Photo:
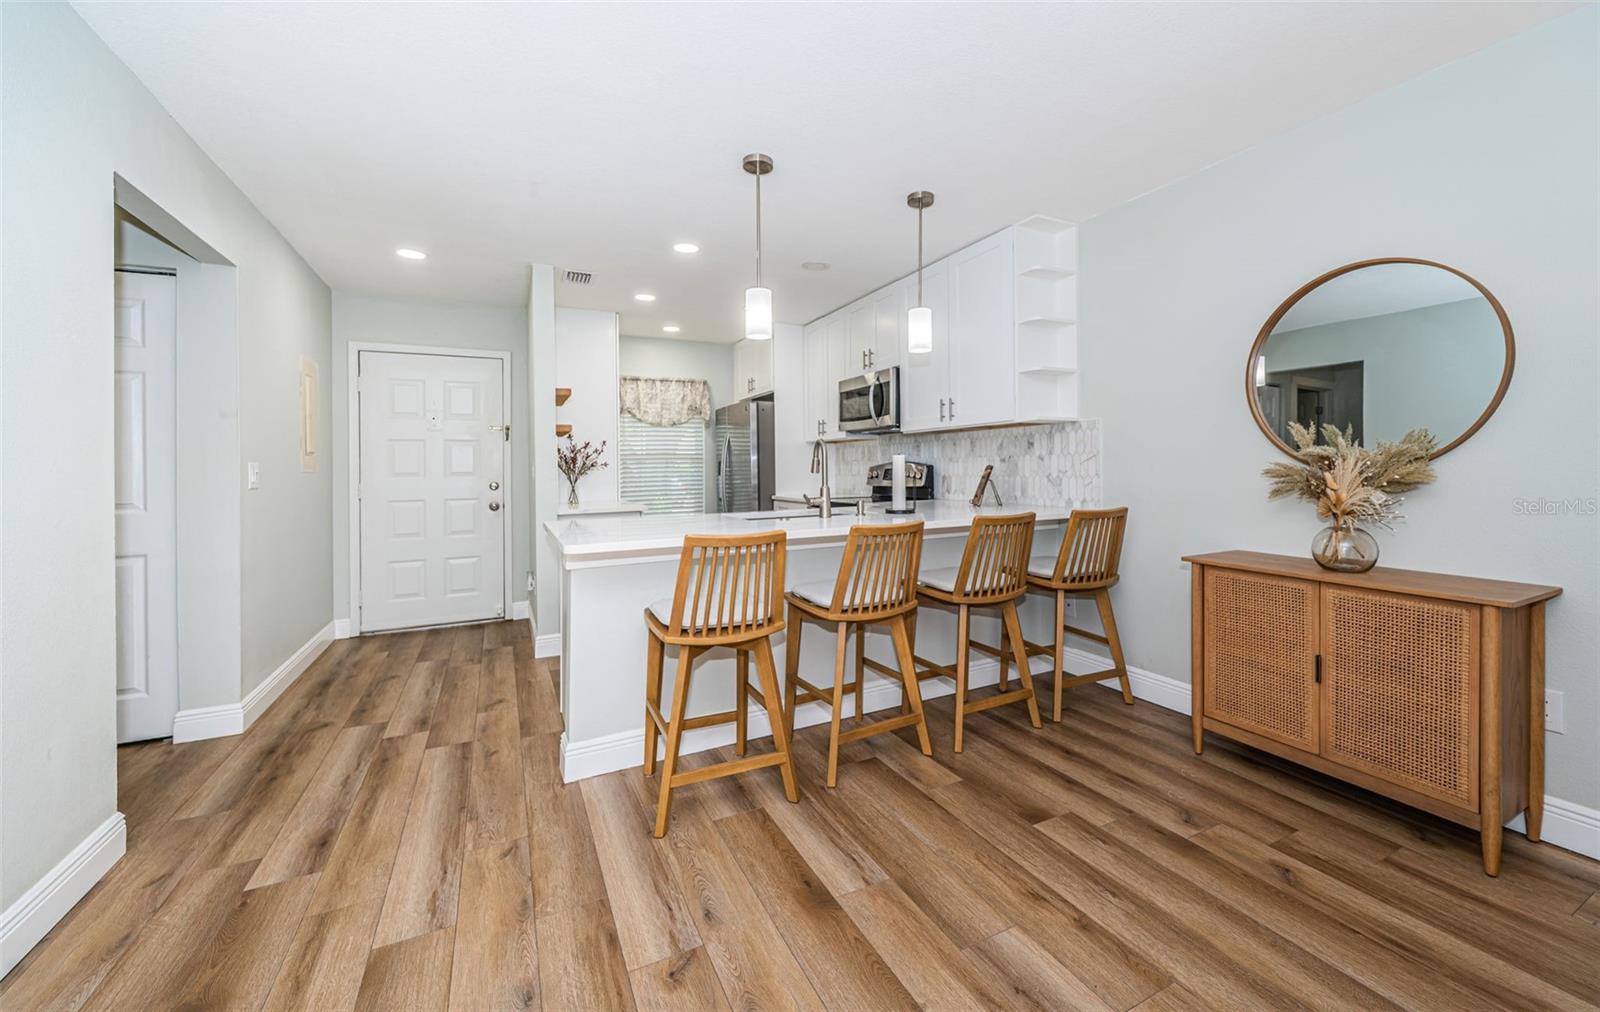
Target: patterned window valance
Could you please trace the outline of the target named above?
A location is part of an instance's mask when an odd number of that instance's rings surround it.
[[[709,420],[711,416],[711,397],[709,385],[705,380],[624,376],[619,379],[619,394],[622,413],[654,426],[674,426],[693,419]]]

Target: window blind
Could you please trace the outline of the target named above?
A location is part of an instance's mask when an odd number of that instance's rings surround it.
[[[619,440],[620,493],[623,501],[644,506],[650,513],[683,513],[702,512],[705,508],[706,423],[696,419],[672,426],[653,426],[626,414],[620,417]]]

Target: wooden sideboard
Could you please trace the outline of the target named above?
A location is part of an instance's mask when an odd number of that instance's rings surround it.
[[[1544,602],[1562,593],[1560,588],[1383,568],[1360,574],[1328,572],[1306,558],[1236,551],[1183,557],[1192,565],[1192,624],[1193,744],[1199,754],[1205,730],[1256,747],[1480,831],[1484,871],[1498,875],[1503,823],[1525,810],[1527,838],[1539,840],[1544,794]]]

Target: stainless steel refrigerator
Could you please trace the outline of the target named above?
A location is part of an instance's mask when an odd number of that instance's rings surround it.
[[[774,490],[774,407],[771,398],[740,401],[717,410],[714,417],[713,436],[717,450],[716,490],[718,512],[745,512],[771,510]]]

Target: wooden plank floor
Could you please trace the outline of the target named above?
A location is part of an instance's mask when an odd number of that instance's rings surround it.
[[[1581,1008],[1600,1002],[1600,864],[1512,835],[1499,879],[1481,875],[1476,839],[1456,827],[1220,741],[1193,756],[1187,718],[1092,687],[1072,693],[1066,722],[1033,731],[1019,706],[974,716],[963,756],[952,755],[949,699],[930,705],[936,758],[921,757],[909,732],[848,745],[837,791],[823,790],[824,726],[798,735],[802,801],[786,803],[774,769],[679,790],[668,837],[650,838],[655,785],[635,769],[565,786],[559,782],[557,691],[551,666],[535,660],[523,622],[339,641],[244,736],[182,745],[148,743],[119,750],[119,797],[130,831],[128,855],[0,985],[3,1009],[543,1009],[1248,1008]],[[689,756],[690,768],[726,754]]]

